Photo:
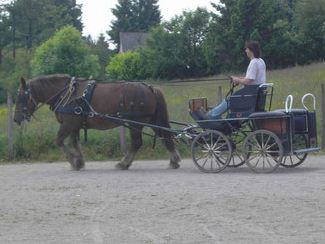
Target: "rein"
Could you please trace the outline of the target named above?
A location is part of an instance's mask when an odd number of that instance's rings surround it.
[[[74,76],[71,80],[69,84],[69,85],[64,87],[63,90],[59,91],[58,94],[54,95],[50,100],[57,96],[58,96],[62,93],[68,88],[67,92],[62,96],[60,100],[55,102],[53,107],[52,105],[51,108],[54,111],[52,112],[56,112],[57,110],[61,105],[66,106],[71,97],[75,90],[76,81]]]
[[[175,87],[182,86],[187,86],[189,82],[190,83],[196,83],[193,85],[198,85],[203,83],[204,84],[215,83],[217,81],[229,81],[229,78],[217,78],[213,79],[212,78],[208,79],[204,79],[188,80],[182,80],[168,81],[164,83],[159,83],[158,85],[162,87],[175,86]]]
[[[68,88],[68,86],[65,86],[65,87],[55,94],[48,99],[46,101],[39,105],[37,107],[35,110],[35,111],[37,110],[46,104],[47,104],[56,97],[58,96]]]

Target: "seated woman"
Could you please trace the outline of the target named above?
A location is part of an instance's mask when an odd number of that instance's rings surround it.
[[[266,82],[266,66],[264,60],[260,56],[260,46],[258,42],[254,41],[250,41],[245,44],[245,51],[247,56],[250,60],[249,66],[248,66],[245,77],[241,77],[231,76],[232,82],[236,84],[249,85],[255,85],[262,84]],[[228,109],[228,103],[225,98],[221,103],[205,114],[205,119],[221,119],[222,114],[224,114]]]

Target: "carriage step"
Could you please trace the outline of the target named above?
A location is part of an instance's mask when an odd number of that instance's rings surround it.
[[[318,147],[315,148],[309,148],[297,150],[294,151],[294,154],[301,154],[313,152],[319,151],[322,149]]]

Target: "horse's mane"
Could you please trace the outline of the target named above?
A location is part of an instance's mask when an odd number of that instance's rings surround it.
[[[46,87],[56,87],[64,85],[62,84],[67,84],[72,78],[70,75],[66,74],[52,74],[50,75],[45,75],[37,77],[31,80],[30,79],[30,84],[34,85],[33,86],[41,88]],[[153,91],[154,91],[155,88],[148,84],[144,82],[134,81],[120,80],[116,80],[114,81],[107,82],[103,81],[97,81],[97,83],[116,84],[124,84],[129,83],[145,85],[146,86]],[[75,81],[81,82],[85,82],[91,80],[86,78],[79,77],[75,79],[77,80]]]
[[[45,75],[37,77],[31,80],[30,82],[34,84],[39,84],[43,86],[49,86],[54,85],[54,86],[63,81],[66,81],[71,79],[70,75],[66,74],[54,74],[50,75]]]

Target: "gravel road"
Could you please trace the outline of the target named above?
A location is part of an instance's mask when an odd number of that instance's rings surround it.
[[[274,174],[255,174],[246,167],[229,169],[217,174],[205,174],[198,171],[190,160],[184,159],[179,170],[168,170],[168,160],[150,161],[135,161],[129,171],[114,170],[115,162],[87,162],[86,169],[79,172],[71,171],[67,162],[6,165],[0,165],[0,243],[26,243],[30,244],[45,243],[62,244],[69,243],[129,243],[133,244],[152,243],[198,244],[205,243],[268,244],[291,243],[298,244],[325,243],[325,156],[309,156],[304,164],[294,169],[279,168]]]

